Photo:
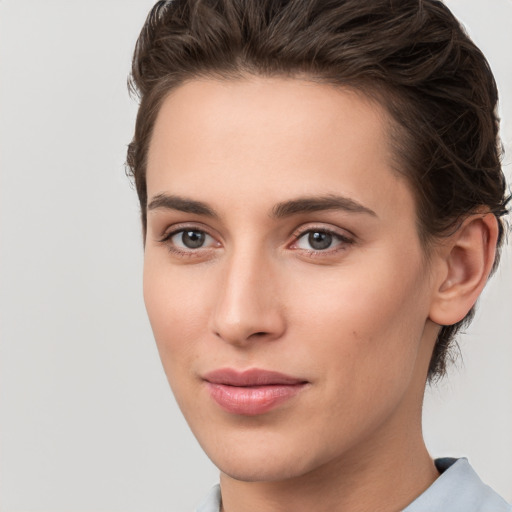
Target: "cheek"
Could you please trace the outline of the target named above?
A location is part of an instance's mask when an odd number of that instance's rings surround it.
[[[362,258],[356,264],[334,270],[327,280],[303,279],[300,289],[291,297],[299,297],[301,302],[296,309],[296,322],[304,331],[303,338],[320,340],[315,348],[315,357],[319,358],[319,352],[335,355],[328,363],[343,374],[356,374],[361,377],[364,372],[378,379],[380,374],[386,380],[392,374],[396,375],[403,371],[406,365],[412,368],[419,346],[428,312],[425,290],[425,278],[420,259],[417,254],[412,258],[401,258],[393,252],[366,260]]]
[[[401,401],[413,381],[418,370],[419,353],[425,321],[422,295],[416,272],[393,272],[390,265],[384,265],[372,272],[368,266],[364,273],[364,280],[354,268],[325,287],[317,287],[315,293],[309,292],[306,321],[296,320],[299,331],[297,338],[314,341],[301,354],[301,359],[308,361],[314,369],[315,375],[322,376],[318,382],[321,387],[317,407],[329,416],[318,415],[318,428],[325,428],[332,423],[336,428],[325,435],[332,435],[333,444],[358,433],[362,435],[379,425]]]
[[[204,331],[207,319],[208,309],[205,304],[204,295],[199,288],[200,281],[179,270],[173,271],[171,267],[148,255],[145,260],[144,267],[144,299],[147,312],[161,358],[167,371],[169,365],[178,366],[181,360],[193,357],[193,347]]]

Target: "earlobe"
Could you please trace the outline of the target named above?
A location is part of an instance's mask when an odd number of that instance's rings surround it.
[[[495,259],[498,225],[496,217],[492,213],[476,214],[467,217],[454,234],[449,237],[443,247],[436,286],[431,306],[429,318],[434,322],[440,325],[453,325],[464,318],[476,301],[487,281]]]

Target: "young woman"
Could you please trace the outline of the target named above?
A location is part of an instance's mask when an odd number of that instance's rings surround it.
[[[465,459],[432,460],[424,444],[421,428],[422,399],[427,381],[443,374],[454,333],[471,319],[473,307],[496,263],[504,232],[502,217],[506,212],[505,183],[500,164],[495,83],[486,61],[443,3],[432,0],[177,0],[155,4],[141,33],[134,56],[132,82],[141,99],[134,137],[127,156],[141,204],[145,245],[144,292],[147,309],[167,378],[183,413],[203,449],[220,470],[220,482],[200,508],[200,512],[323,511],[491,512],[510,511],[510,506],[481,482]]]

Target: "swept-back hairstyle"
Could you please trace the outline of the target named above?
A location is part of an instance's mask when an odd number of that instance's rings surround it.
[[[416,199],[418,232],[427,254],[432,241],[451,232],[466,215],[476,211],[493,212],[499,223],[498,251],[505,231],[502,216],[507,212],[506,183],[501,169],[497,109],[497,88],[487,61],[446,6],[438,0],[173,0],[158,2],[149,13],[136,45],[129,84],[140,100],[134,137],[128,148],[127,169],[134,179],[140,202],[144,234],[146,227],[146,166],[149,143],[158,111],[167,94],[188,80],[200,77],[231,79],[254,75],[298,77],[358,90],[381,103],[390,115],[389,137],[394,150],[396,169],[407,181]],[[442,326],[429,368],[429,379],[444,375],[450,354],[449,348],[457,331],[472,319],[472,309],[464,320],[454,325]]]

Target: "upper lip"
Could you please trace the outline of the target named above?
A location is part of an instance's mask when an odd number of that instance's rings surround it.
[[[208,383],[242,387],[251,386],[278,385],[294,385],[306,383],[304,379],[294,377],[278,372],[255,368],[242,371],[230,368],[223,368],[209,372],[202,377]]]

